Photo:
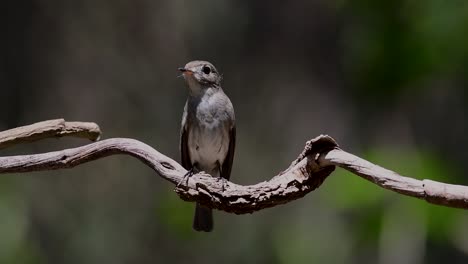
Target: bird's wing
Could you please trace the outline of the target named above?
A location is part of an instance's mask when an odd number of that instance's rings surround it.
[[[190,170],[192,167],[192,163],[191,165],[188,147],[188,130],[184,128],[182,128],[180,142],[181,162],[181,164],[185,169]]]
[[[225,178],[225,179],[229,180],[231,172],[233,161],[235,148],[236,134],[236,129],[235,124],[231,129],[229,135],[229,147],[226,158],[225,159],[222,165],[221,173],[221,177]]]
[[[180,146],[181,160],[181,164],[184,168],[188,170],[192,169],[192,164],[191,164],[189,152],[188,147],[188,129],[186,128],[187,118],[186,112],[187,104],[185,107],[183,116],[182,121],[180,137]]]

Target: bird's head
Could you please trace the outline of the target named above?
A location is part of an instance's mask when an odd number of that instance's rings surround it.
[[[182,67],[177,70],[181,71],[186,82],[192,92],[196,92],[205,88],[216,86],[220,85],[222,77],[218,72],[214,65],[206,61],[192,61],[188,63],[183,67]]]

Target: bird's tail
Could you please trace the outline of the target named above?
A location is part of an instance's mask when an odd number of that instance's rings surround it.
[[[212,231],[213,227],[213,220],[212,209],[203,206],[197,203],[196,206],[194,218],[193,223],[193,229],[197,231],[203,231],[208,232]]]

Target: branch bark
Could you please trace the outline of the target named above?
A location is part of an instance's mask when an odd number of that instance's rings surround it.
[[[336,143],[331,137],[323,135],[307,142],[304,150],[294,162],[284,171],[267,181],[252,185],[245,186],[226,181],[218,180],[203,172],[196,174],[189,178],[184,178],[187,172],[180,164],[149,146],[139,141],[133,139],[117,138],[103,140],[80,147],[40,154],[4,157],[0,157],[0,173],[9,173],[28,172],[72,168],[81,164],[111,155],[120,154],[126,154],[135,157],[150,167],[165,179],[177,185],[175,190],[182,199],[188,201],[196,201],[212,208],[238,214],[249,213],[295,200],[318,188],[337,166],[347,170],[379,186],[401,194],[423,199],[430,203],[452,207],[463,208],[468,208],[468,187],[464,186],[447,184],[428,180],[418,180],[402,176],[392,171],[388,170],[340,149]]]
[[[52,137],[60,137],[69,136],[85,138],[95,141],[99,139],[101,132],[97,124],[88,122],[67,122],[63,119],[56,119],[41,122],[0,132],[0,149],[12,146],[17,144],[35,141]]]

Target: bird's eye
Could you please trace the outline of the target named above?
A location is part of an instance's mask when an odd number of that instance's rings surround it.
[[[204,66],[202,70],[205,74],[210,74],[211,70],[212,69],[208,66]]]

